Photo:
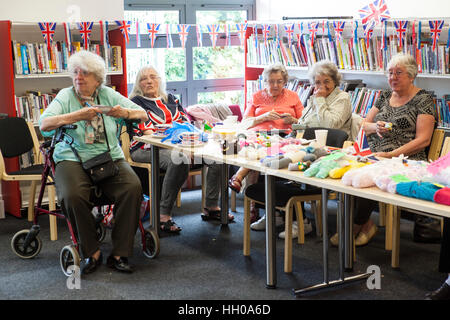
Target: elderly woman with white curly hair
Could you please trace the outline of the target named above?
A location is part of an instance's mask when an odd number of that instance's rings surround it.
[[[58,198],[63,212],[73,224],[79,240],[81,255],[84,260],[82,264],[82,274],[93,273],[102,263],[102,255],[96,235],[95,219],[91,212],[93,205],[89,198],[94,183],[81,164],[108,151],[117,169],[117,173],[95,184],[106,197],[114,201],[115,222],[112,232],[112,251],[107,260],[108,266],[119,271],[130,273],[132,269],[128,262],[128,257],[132,255],[134,236],[137,229],[140,206],[142,199],[142,189],[139,179],[125,159],[117,138],[118,122],[122,119],[132,119],[147,120],[147,115],[143,109],[119,93],[103,84],[106,78],[105,62],[99,55],[86,51],[80,51],[69,57],[68,70],[73,82],[73,86],[61,90],[41,116],[39,122],[41,130],[45,136],[52,135],[54,130],[64,125],[77,124],[76,129],[68,129],[67,133],[74,138],[73,146],[78,154],[78,157],[67,143],[58,143],[54,152],[55,170],[55,181]]]
[[[342,130],[346,132],[350,135],[351,125],[352,111],[350,98],[348,93],[340,90],[339,86],[341,77],[336,66],[333,62],[324,60],[317,63],[313,66],[309,73],[310,82],[314,85],[314,91],[312,96],[308,99],[307,104],[302,116],[299,120],[298,123],[307,127],[323,127]]]

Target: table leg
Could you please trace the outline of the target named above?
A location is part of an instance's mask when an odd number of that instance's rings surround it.
[[[148,183],[151,183],[151,188],[152,192],[151,199],[152,219],[151,223],[153,228],[155,228],[159,234],[160,226],[160,196],[159,177],[160,173],[159,158],[159,147],[152,145],[151,148],[151,181]]]
[[[266,288],[276,288],[277,281],[276,264],[276,250],[275,227],[275,198],[274,177],[266,174],[265,177],[265,183],[266,215],[266,270],[267,275]]]
[[[337,286],[348,283],[362,280],[368,278],[372,273],[365,273],[345,278],[344,279],[343,272],[344,256],[343,252],[344,250],[343,246],[346,241],[340,237],[339,246],[340,246],[339,251],[340,279],[331,281],[328,278],[328,247],[327,208],[327,200],[328,198],[326,189],[322,189],[322,202],[323,236],[323,262],[324,282],[302,289],[294,289],[293,291],[295,295],[300,295],[304,293],[331,287]],[[350,206],[347,201],[344,202],[346,203],[338,205],[338,222],[339,226],[338,228],[342,235],[349,231],[347,230],[342,230],[343,225],[342,221],[342,211],[346,206]],[[339,200],[342,201],[342,194],[339,195]],[[348,222],[344,225],[348,228]],[[346,201],[350,198],[345,197]]]
[[[351,271],[353,268],[353,222],[352,224],[353,218],[353,202],[354,198],[348,194],[344,194],[344,226],[345,232],[344,230],[345,238],[344,246],[345,256],[345,267],[346,271]]]
[[[344,280],[345,260],[345,237],[344,206],[344,197],[342,193],[338,193],[338,199],[337,222],[337,227],[338,225],[337,231],[339,234],[339,244],[338,248],[339,254],[339,278],[340,280]]]

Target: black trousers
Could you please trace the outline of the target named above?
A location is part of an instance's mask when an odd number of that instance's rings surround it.
[[[444,223],[443,234],[442,238],[440,255],[439,266],[439,271],[442,272],[446,273],[450,273],[450,218],[444,218]]]
[[[71,161],[63,161],[57,164],[55,171],[55,184],[59,203],[63,212],[73,225],[79,241],[81,250],[80,254],[84,258],[90,257],[99,249],[100,245],[96,238],[95,220],[92,211],[94,204],[91,200],[93,184],[79,162]],[[118,175],[106,179],[97,185],[101,189],[103,194],[114,203],[114,213],[115,221],[112,233],[112,239],[113,249],[111,255],[126,257],[132,256],[134,237],[137,229],[142,197],[142,189],[140,180],[125,160],[114,161],[119,168]]]

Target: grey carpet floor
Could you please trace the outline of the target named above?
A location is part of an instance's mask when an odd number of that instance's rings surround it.
[[[346,277],[365,272],[370,265],[378,265],[381,271],[381,290],[368,290],[365,281],[319,291],[295,298],[291,289],[307,287],[322,282],[322,241],[314,233],[306,236],[305,245],[293,244],[293,271],[290,275],[283,272],[283,240],[277,238],[277,289],[266,289],[265,233],[251,231],[251,257],[242,256],[243,198],[238,196],[235,222],[224,228],[217,222],[203,222],[200,217],[200,190],[182,192],[182,207],[174,209],[174,219],[183,229],[180,235],[161,237],[161,252],[156,259],[145,259],[140,249],[140,233],[136,235],[134,255],[131,259],[136,271],[130,275],[115,272],[103,265],[96,273],[81,277],[81,290],[68,289],[66,283],[67,279],[61,271],[59,263],[59,251],[71,242],[64,220],[58,222],[58,241],[49,241],[48,217],[40,218],[43,246],[41,253],[33,259],[23,260],[16,256],[10,248],[10,241],[15,232],[31,226],[28,221],[10,216],[0,221],[0,300],[31,299],[47,300],[60,299],[67,300],[114,299],[137,300],[145,299],[160,300],[288,300],[310,299],[357,300],[412,300],[423,299],[426,293],[439,287],[445,276],[437,271],[440,244],[419,244],[412,241],[413,222],[401,219],[400,269],[390,268],[390,252],[384,250],[384,228],[380,228],[378,233],[368,246],[357,248],[357,261],[352,272],[347,272]],[[337,248],[329,248],[330,281],[338,278]],[[330,201],[330,236],[335,230],[336,204]],[[111,250],[109,230],[102,247],[105,259]],[[375,221],[378,215],[373,214]]]

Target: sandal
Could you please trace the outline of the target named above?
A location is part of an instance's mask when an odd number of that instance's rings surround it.
[[[238,176],[234,175],[233,175],[231,179],[228,181],[228,185],[230,189],[231,189],[237,193],[239,193],[241,189],[242,185],[242,181]]]
[[[165,222],[160,221],[161,232],[162,231],[169,233],[175,233],[177,234],[182,230],[173,220],[169,220]],[[172,227],[176,227],[176,229],[172,229]]]
[[[204,207],[203,212],[201,215],[202,220],[206,221],[211,220],[216,220],[221,221],[221,210],[210,210]],[[234,216],[233,215],[229,213],[228,216],[228,221],[230,222],[234,220]]]

